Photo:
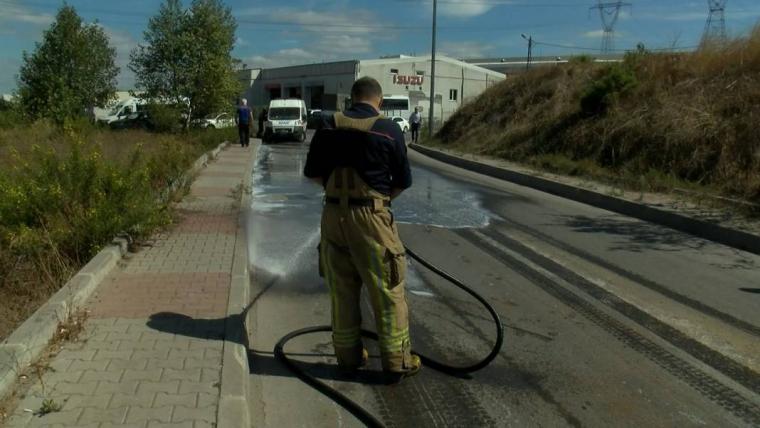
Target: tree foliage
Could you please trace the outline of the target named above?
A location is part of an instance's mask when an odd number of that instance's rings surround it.
[[[85,114],[95,107],[102,107],[114,96],[116,89],[116,78],[120,69],[115,65],[116,51],[109,43],[109,39],[102,27],[96,23],[85,24],[72,6],[64,5],[58,12],[55,20],[48,30],[44,32],[42,42],[37,43],[33,53],[24,52],[19,78],[19,93],[21,105],[26,113],[33,119],[46,117],[60,123],[69,118]]]
[[[202,117],[226,108],[241,89],[235,75],[236,60],[231,55],[235,40],[236,23],[231,11],[218,0],[194,0],[188,9],[184,10],[180,0],[166,0],[161,6],[157,15],[151,18],[144,34],[145,43],[138,46],[131,54],[130,68],[136,75],[138,88],[144,91],[145,97],[152,101],[170,102],[182,108],[186,127],[193,118]]]

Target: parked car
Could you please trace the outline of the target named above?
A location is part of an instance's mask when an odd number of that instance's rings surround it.
[[[316,109],[308,110],[307,129],[318,129],[322,121],[322,110]]]
[[[198,121],[197,126],[201,128],[216,129],[228,128],[234,126],[235,124],[234,118],[228,113],[223,113],[215,115],[209,116],[205,118]]]
[[[279,138],[295,139],[302,142],[306,140],[307,122],[307,109],[304,101],[300,99],[277,99],[270,102],[268,113],[268,119],[265,123],[265,129],[262,141],[267,143]]]
[[[402,131],[402,132],[406,133],[409,132],[410,127],[408,121],[404,118],[400,116],[394,116],[390,119],[394,122],[398,124]]]

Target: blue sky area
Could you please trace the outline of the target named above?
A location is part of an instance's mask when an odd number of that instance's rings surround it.
[[[390,54],[428,54],[430,49],[431,0],[226,0],[238,20],[238,40],[234,54],[249,66],[266,67],[358,58],[372,58]],[[595,49],[601,45],[601,27],[599,14],[588,9],[598,1],[592,0],[439,0],[439,51],[455,57],[508,57],[525,55],[526,45],[520,33],[531,34],[538,42]],[[707,17],[707,0],[629,0],[631,7],[624,9],[617,27],[616,48],[631,48],[641,41],[650,48],[677,47],[686,48],[698,45]],[[11,93],[14,89],[23,50],[32,50],[62,2],[51,0],[0,0],[0,93]],[[88,22],[97,20],[104,26],[117,50],[122,71],[119,80],[120,89],[132,89],[135,79],[126,67],[130,50],[140,42],[148,18],[156,12],[161,2],[157,0],[106,1],[100,0],[68,0]],[[745,35],[760,19],[760,3],[756,0],[728,0],[726,10],[727,26],[730,36]],[[542,45],[536,46],[536,55],[566,56],[594,51]]]

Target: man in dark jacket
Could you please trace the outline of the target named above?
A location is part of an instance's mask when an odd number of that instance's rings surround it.
[[[417,373],[421,367],[420,357],[412,354],[405,291],[406,262],[404,249],[390,210],[391,200],[411,185],[411,174],[403,134],[397,124],[380,116],[379,110],[383,95],[382,89],[375,79],[364,77],[354,83],[351,94],[354,105],[346,111],[325,119],[324,126],[313,137],[303,174],[324,186],[326,195],[321,224],[320,266],[332,297],[333,343],[339,366],[345,371],[353,371],[366,364],[367,354],[360,337],[361,314],[360,299],[362,284],[366,286],[375,316],[383,369],[395,381]]]

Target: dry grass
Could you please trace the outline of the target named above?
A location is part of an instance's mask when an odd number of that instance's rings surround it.
[[[631,89],[616,94],[606,111],[589,114],[582,109],[580,101],[590,86],[610,75],[612,67],[578,62],[562,66],[541,69],[510,79],[492,88],[475,101],[463,107],[438,133],[436,143],[471,152],[485,154],[528,163],[561,172],[590,176],[641,190],[668,190],[674,187],[687,187],[752,201],[760,201],[760,134],[756,131],[760,118],[760,26],[749,37],[735,40],[724,46],[708,46],[693,54],[632,54],[619,68],[635,77],[637,84]]]

